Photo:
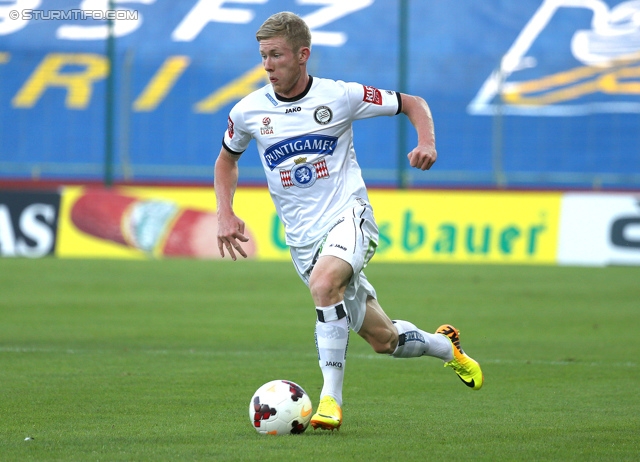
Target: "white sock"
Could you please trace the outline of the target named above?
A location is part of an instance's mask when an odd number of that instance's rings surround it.
[[[317,321],[315,329],[316,344],[319,358],[319,363],[324,379],[324,384],[320,396],[323,397],[327,395],[331,396],[337,401],[339,405],[342,405],[342,392],[344,375],[344,371],[348,341],[349,330],[347,318],[344,317],[340,319],[326,322]]]
[[[411,323],[403,320],[394,320],[393,323],[397,330],[400,337],[398,345],[392,356],[400,358],[418,357],[425,355],[439,358],[446,362],[453,360],[452,344],[448,337],[441,334],[431,334],[421,330]]]

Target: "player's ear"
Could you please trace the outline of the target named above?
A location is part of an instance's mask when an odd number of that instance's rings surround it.
[[[310,48],[306,47],[301,47],[298,53],[299,57],[299,63],[302,64],[306,63],[309,58],[310,54]]]

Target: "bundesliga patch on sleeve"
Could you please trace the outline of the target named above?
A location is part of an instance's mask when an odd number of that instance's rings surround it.
[[[363,85],[364,91],[364,96],[363,101],[366,102],[378,105],[382,105],[382,98],[380,90],[374,87],[370,86]]]
[[[234,134],[234,124],[232,120],[229,115],[228,120],[228,130],[229,138],[232,139]]]

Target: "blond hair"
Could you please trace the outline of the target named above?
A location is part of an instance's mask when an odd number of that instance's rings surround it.
[[[255,35],[258,42],[267,39],[275,37],[283,37],[291,47],[294,52],[298,51],[303,47],[311,48],[311,33],[309,28],[302,18],[295,14],[290,12],[280,12],[269,17],[261,26]]]

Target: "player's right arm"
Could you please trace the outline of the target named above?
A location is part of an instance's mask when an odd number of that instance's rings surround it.
[[[418,144],[412,151],[408,153],[408,158],[411,166],[424,171],[430,169],[438,157],[435,145],[435,138],[433,118],[429,107],[425,100],[418,96],[401,94],[401,110],[409,119],[416,131],[418,139]]]
[[[248,256],[240,244],[240,242],[248,242],[248,237],[245,236],[245,223],[235,213],[233,209],[233,200],[237,186],[239,173],[238,164],[239,155],[235,155],[223,146],[221,149],[215,164],[215,174],[214,187],[216,195],[217,207],[218,228],[217,241],[220,254],[223,258],[225,255],[225,247],[233,260],[237,258],[235,252],[237,252],[245,258]]]

